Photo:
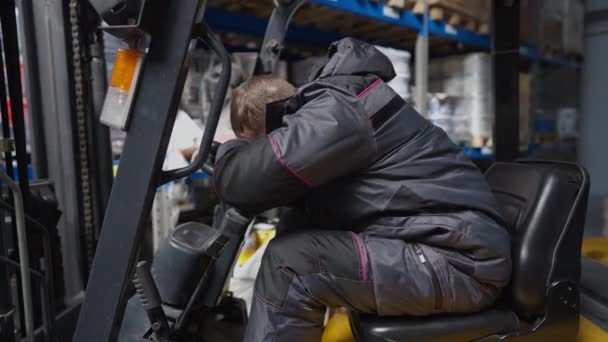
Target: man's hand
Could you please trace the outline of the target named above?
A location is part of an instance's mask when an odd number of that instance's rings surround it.
[[[189,161],[193,160],[198,153],[198,147],[188,147],[190,148],[182,149],[181,148],[180,152],[185,159]]]
[[[189,148],[180,150],[181,153],[184,158],[191,162],[197,158],[199,151],[198,147],[191,147]],[[215,163],[215,157],[218,149],[221,144],[220,142],[216,141],[214,141],[211,146],[211,148],[209,156],[209,160],[212,164]]]

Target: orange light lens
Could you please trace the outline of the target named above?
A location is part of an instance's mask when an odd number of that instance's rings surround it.
[[[119,49],[116,54],[116,58],[110,82],[110,86],[118,88],[123,91],[129,91],[138,63],[142,54],[141,51],[129,49]]]

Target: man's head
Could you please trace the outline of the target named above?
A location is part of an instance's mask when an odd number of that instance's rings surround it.
[[[232,128],[237,137],[251,140],[264,135],[265,129],[266,105],[295,95],[296,89],[291,84],[284,80],[276,77],[268,76],[256,76],[247,81],[234,90],[230,110]]]

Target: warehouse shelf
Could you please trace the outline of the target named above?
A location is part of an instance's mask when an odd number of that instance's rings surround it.
[[[324,48],[333,42],[348,36],[353,36],[376,44],[411,50],[417,34],[423,30],[423,17],[407,9],[396,9],[379,2],[373,2],[365,0],[310,0],[294,18],[286,37],[287,46],[294,49],[296,57],[300,52],[298,48],[302,45],[310,45],[304,49],[306,55],[311,52],[310,48]],[[238,46],[244,42],[251,42],[250,37],[242,41],[241,36],[256,37],[255,41],[260,42],[265,32],[272,6],[270,1],[263,4],[255,2],[255,6],[244,0],[210,0],[210,6],[206,13],[206,21],[213,29],[226,33],[237,33],[236,39],[232,43]],[[455,44],[444,44],[451,41],[464,44],[469,51],[489,51],[491,47],[491,36],[454,26],[438,20],[429,20],[428,29],[429,38],[437,44],[431,46],[443,45],[451,50],[462,54],[461,45],[454,51]],[[580,63],[562,57],[545,54],[536,46],[522,43],[519,53],[522,59],[535,63],[541,63],[577,68],[581,67]],[[464,152],[473,159],[483,159],[494,158],[492,151],[487,148],[475,148],[463,146]]]
[[[386,23],[418,32],[423,29],[423,20],[421,16],[405,9],[398,10],[379,2],[373,2],[362,0],[309,0],[309,3],[331,8],[340,11]],[[206,17],[207,22],[214,30],[258,37],[263,37],[268,20],[265,17],[242,13],[237,10],[229,10],[219,7],[207,8]],[[463,28],[459,28],[437,20],[430,20],[428,30],[430,37],[438,37],[466,44],[477,48],[490,49],[491,44],[489,35],[475,32]],[[292,24],[287,35],[287,42],[308,44],[316,46],[325,46],[348,35],[348,28],[345,33],[340,33],[302,25]],[[520,55],[524,58],[533,62],[542,62],[569,67],[580,68],[580,63],[561,57],[543,53],[536,46],[525,45],[520,48]],[[383,44],[382,39],[377,39],[380,45],[399,47],[389,42]],[[365,34],[357,34],[361,38],[365,39]]]
[[[219,8],[207,8],[205,15],[205,20],[208,25],[215,30],[219,31],[259,37],[263,37],[265,32],[268,21],[267,18],[260,17],[227,10]],[[344,38],[346,36],[338,33],[324,31],[313,28],[294,25],[290,25],[287,35],[287,41],[314,45],[325,46],[337,40]]]
[[[421,31],[423,27],[423,18],[407,10],[397,10],[381,3],[353,0],[342,0],[338,1],[326,0],[309,0],[310,3],[320,5],[344,12],[372,19],[414,31]],[[236,33],[259,37],[263,36],[267,22],[267,18],[244,13],[234,10],[229,10],[219,7],[212,7],[207,9],[205,18],[207,23],[213,28],[220,31]],[[474,47],[486,49],[490,47],[490,40],[488,35],[482,34],[462,28],[459,28],[437,20],[430,20],[428,30],[430,37],[439,37],[463,43]],[[318,45],[326,45],[347,35],[306,26],[291,24],[289,30],[288,41]],[[395,45],[390,43],[382,45]]]
[[[533,46],[520,46],[520,56],[534,62],[545,62],[551,64],[564,66],[576,68],[581,68],[581,63],[567,59],[559,56],[555,56],[550,54],[542,53],[537,47]]]
[[[475,160],[484,159],[491,159],[495,158],[494,152],[488,147],[472,147],[464,145],[461,145],[463,152],[468,155],[471,159]],[[528,157],[539,150],[542,149],[542,145],[537,143],[530,143],[526,146],[520,146],[520,157]]]
[[[35,179],[34,171],[32,165],[28,163],[27,170],[28,178],[30,181]],[[19,180],[19,178],[16,161],[14,162],[13,163],[13,178],[17,183]],[[7,174],[7,170],[6,165],[2,165],[2,171]]]
[[[309,0],[310,2],[366,17],[390,23],[412,29],[417,31],[421,31],[423,27],[423,22],[422,17],[408,10],[403,9],[398,10],[379,2],[375,2],[356,0]],[[429,20],[428,34],[453,40],[478,47],[489,48],[490,44],[490,40],[488,35],[482,34],[462,28],[456,27],[440,21],[434,20]]]
[[[478,148],[480,147],[472,147],[464,145],[460,145],[464,153],[468,155],[471,159],[489,159],[494,158],[494,154],[492,150],[490,148],[484,147]]]

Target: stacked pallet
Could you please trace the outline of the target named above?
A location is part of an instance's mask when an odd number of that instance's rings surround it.
[[[460,27],[486,34],[490,31],[490,22],[491,0],[427,0],[429,11],[429,15],[431,19],[444,21],[451,25]],[[410,10],[417,14],[423,14],[424,10],[424,6],[423,1],[417,0],[381,0],[388,5],[397,8]]]
[[[301,7],[292,20],[294,26],[310,27],[321,31],[338,33],[342,35],[355,37],[377,45],[390,46],[401,49],[414,50],[418,32],[409,28],[385,21],[373,19],[319,4],[308,2]],[[269,0],[261,1],[239,0],[209,0],[208,6],[259,17],[268,18],[274,9],[273,1]],[[431,35],[430,40],[430,47],[433,55],[441,56],[451,54],[456,50],[460,53],[474,50],[473,47],[458,45],[454,44],[454,41],[441,36]],[[416,4],[416,0],[378,0],[375,2],[383,2],[394,7],[406,8],[411,11]],[[227,33],[230,42],[242,45],[243,41],[248,39],[252,42],[257,44],[260,40],[243,34],[236,35]],[[288,49],[297,54],[299,47],[303,50],[314,47],[296,43],[291,42]],[[451,23],[456,23],[456,17],[452,16]],[[465,20],[457,21],[464,25]],[[473,1],[490,1],[488,0],[469,0]],[[436,9],[432,14],[437,16]]]
[[[552,1],[544,0],[541,9],[539,36],[539,44],[545,53],[561,56],[569,56],[582,54],[583,46],[582,47],[583,34],[584,4],[582,0],[566,0]]]
[[[429,79],[428,90],[432,94],[428,108],[428,119],[443,129],[457,143],[476,148],[490,147],[492,143],[494,116],[494,97],[492,91],[492,79],[491,56],[487,53],[475,53],[469,54],[432,59],[429,63],[428,75]]]
[[[417,33],[413,30],[384,21],[376,20],[313,3],[305,3],[296,14],[292,21],[293,25],[315,28],[323,31],[334,32],[359,38],[372,43],[381,43],[407,49],[413,49]],[[274,7],[272,1],[226,0],[209,0],[209,6],[261,17],[269,17]]]

